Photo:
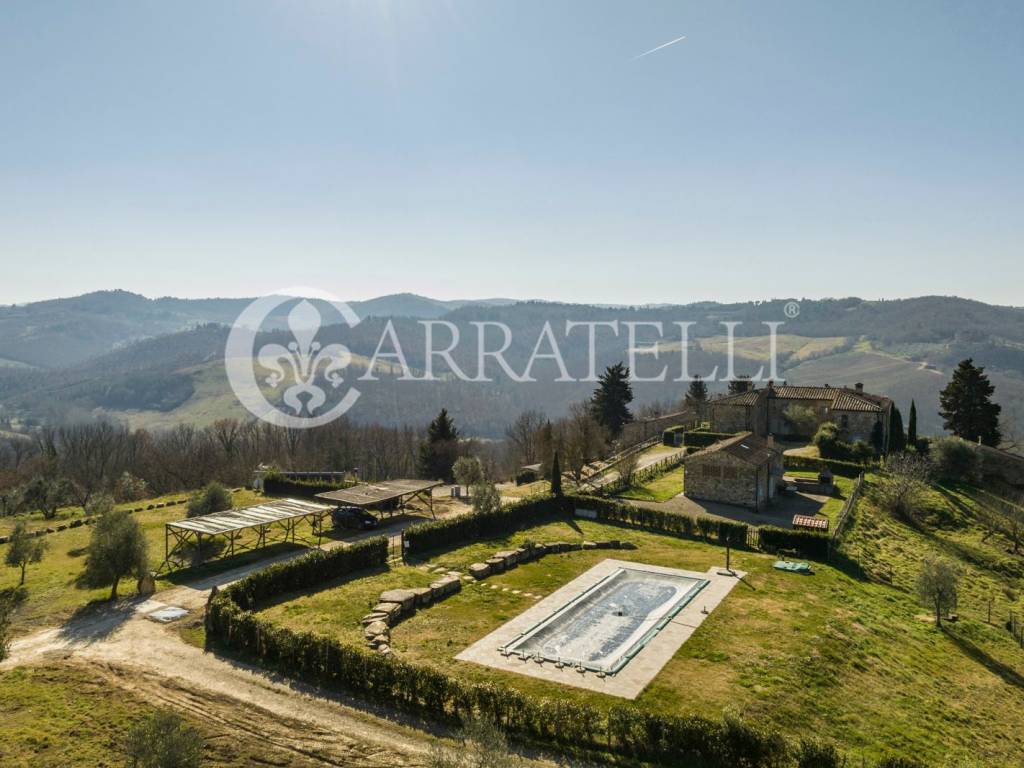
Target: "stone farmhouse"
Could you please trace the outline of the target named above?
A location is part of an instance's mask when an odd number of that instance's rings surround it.
[[[687,457],[685,461],[685,495],[692,498],[747,507],[757,511],[764,509],[774,498],[783,475],[782,452],[775,447],[773,438],[761,438],[747,431],[716,443]]]
[[[730,433],[749,431],[760,437],[775,436],[781,439],[809,440],[823,422],[831,421],[838,425],[843,439],[852,442],[860,440],[871,444],[879,424],[883,446],[887,445],[894,403],[887,397],[867,393],[859,383],[852,387],[776,385],[770,380],[766,387],[727,396],[714,400],[709,404],[712,429],[717,432]]]

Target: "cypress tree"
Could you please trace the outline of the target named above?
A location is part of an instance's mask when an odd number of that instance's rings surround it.
[[[1001,432],[999,426],[1000,405],[992,402],[994,387],[984,373],[984,367],[974,365],[972,358],[959,362],[950,381],[940,394],[940,414],[944,420],[944,428],[965,440],[995,447],[1001,442]]]
[[[918,438],[917,431],[917,418],[916,403],[912,399],[909,415],[906,441],[907,445],[916,450]]]
[[[687,407],[700,408],[708,400],[708,390],[706,384],[698,374],[691,381],[685,399]]]
[[[632,421],[633,417],[628,407],[633,398],[630,380],[630,369],[620,362],[607,368],[599,379],[598,385],[590,401],[590,411],[595,420],[604,427],[613,439],[620,435],[625,424]]]
[[[562,478],[560,466],[559,455],[556,449],[553,455],[551,470],[551,492],[554,496],[559,497],[563,496],[562,483]]]
[[[891,420],[888,453],[896,453],[904,451],[907,445],[907,437],[904,431],[903,419],[900,410],[894,406]]]

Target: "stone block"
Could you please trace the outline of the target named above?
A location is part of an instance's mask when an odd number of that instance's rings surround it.
[[[490,567],[493,573],[502,573],[506,568],[506,562],[503,558],[495,557],[491,557],[486,560],[486,564]]]
[[[491,574],[491,567],[485,563],[475,563],[469,566],[469,571],[470,575],[477,579],[482,579]]]
[[[364,635],[368,640],[372,640],[383,635],[389,635],[389,629],[387,624],[383,621],[375,621],[367,625],[364,630]]]
[[[495,553],[494,557],[504,560],[508,566],[515,565],[518,561],[518,554],[516,551],[508,550],[504,550]]]
[[[394,623],[405,612],[401,603],[382,602],[373,607],[372,612],[382,614],[386,617],[386,621],[390,624]]]
[[[416,595],[411,589],[395,589],[383,592],[380,596],[379,601],[383,603],[389,602],[394,603],[399,603],[402,607],[403,612],[412,610],[415,605]]]
[[[377,621],[387,621],[388,616],[385,614],[377,612],[372,612],[363,617],[361,623],[364,628]]]
[[[429,606],[433,598],[433,591],[428,587],[419,587],[411,590],[415,595],[415,605],[418,607],[424,607]]]

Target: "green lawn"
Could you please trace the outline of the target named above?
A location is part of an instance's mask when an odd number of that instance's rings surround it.
[[[635,701],[642,708],[679,714],[692,711],[716,718],[729,709],[795,737],[811,734],[836,741],[854,757],[876,757],[890,750],[942,764],[946,760],[962,759],[995,766],[1017,765],[1024,748],[1024,653],[1003,629],[986,624],[979,599],[1005,577],[987,567],[970,571],[978,586],[965,587],[961,621],[945,633],[936,630],[908,587],[916,575],[916,563],[901,566],[893,584],[862,580],[824,565],[815,565],[815,575],[803,577],[772,570],[773,558],[753,552],[733,553],[733,566],[749,573]],[[532,598],[489,588],[490,583],[545,596],[607,556],[700,571],[723,563],[723,550],[711,545],[579,520],[545,524],[505,539],[476,544],[434,556],[429,562],[460,569],[494,551],[529,539],[537,541],[621,538],[636,542],[638,550],[615,552],[589,550],[553,555],[471,586],[439,605],[421,611],[392,630],[392,645],[400,657],[476,681],[491,681],[541,695],[585,701],[602,707],[620,699],[453,660],[456,653],[532,605]],[[426,584],[432,576],[412,565],[379,570],[268,607],[267,616],[294,629],[326,633],[357,644],[362,641],[359,620],[385,588]],[[923,534],[887,519],[866,503],[850,534],[849,553],[872,552],[869,567],[923,547],[940,535]],[[964,530],[942,549],[979,546],[974,534]],[[976,560],[1002,562],[995,542],[986,556],[975,552]],[[936,493],[939,503],[955,507],[957,502]]]
[[[104,599],[109,595],[109,588],[82,588],[76,582],[84,567],[86,547],[90,539],[91,527],[81,526],[45,536],[47,547],[42,563],[29,565],[26,578],[27,597],[15,614],[14,623],[15,631],[20,633],[61,621],[93,601]],[[139,512],[134,515],[144,530],[149,547],[150,566],[156,568],[164,560],[164,524],[169,521],[180,519],[185,515],[185,508],[181,505]],[[183,573],[172,574],[158,583],[158,588],[168,586],[181,580],[183,576],[192,577],[229,566],[224,562],[219,562]],[[18,569],[0,566],[0,590],[16,586],[20,577]],[[234,505],[238,507],[257,504],[262,497],[251,491],[242,491],[233,495]],[[124,580],[119,588],[122,595],[134,594],[135,586],[132,580]],[[0,545],[0,564],[6,550],[8,545]],[[231,564],[239,564],[243,559],[237,558]],[[264,557],[268,554],[264,551],[259,556]]]
[[[631,487],[619,495],[622,499],[661,502],[673,498],[683,492],[683,488],[685,469],[682,465],[643,484]]]
[[[151,704],[107,682],[98,673],[72,666],[24,667],[0,673],[0,764],[6,768],[36,768],[50,766],[90,768],[124,765],[123,747],[127,730],[155,708]],[[282,752],[247,734],[230,730],[219,724],[204,723],[201,717],[188,717],[190,724],[198,728],[205,741],[203,765],[211,768],[247,765],[304,766],[314,764]]]

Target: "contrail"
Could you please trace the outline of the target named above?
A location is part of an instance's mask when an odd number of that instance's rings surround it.
[[[679,37],[633,57],[634,60],[641,58],[686,39],[685,35]]]

